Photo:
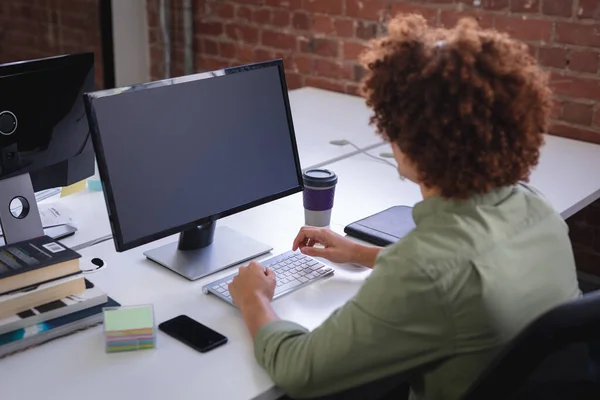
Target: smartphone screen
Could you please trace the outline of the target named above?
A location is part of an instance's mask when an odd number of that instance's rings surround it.
[[[219,346],[227,342],[227,338],[219,333],[185,315],[181,315],[172,319],[159,324],[159,329],[167,334],[200,352],[206,352]]]

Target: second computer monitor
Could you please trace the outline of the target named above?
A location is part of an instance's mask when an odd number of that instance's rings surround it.
[[[213,230],[218,219],[302,190],[301,173],[282,61],[277,60],[215,72],[199,74],[136,86],[92,93],[86,96],[86,105],[101,177],[103,182],[117,250],[122,251],[180,232],[179,242],[148,251],[146,256],[192,280],[270,251],[271,247],[224,227]]]

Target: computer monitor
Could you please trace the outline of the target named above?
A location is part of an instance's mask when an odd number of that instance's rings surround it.
[[[0,64],[0,222],[2,226],[5,242],[10,243],[35,237],[45,233],[42,228],[34,192],[51,188],[71,185],[94,174],[94,154],[83,99],[83,94],[94,90],[94,53],[81,53]],[[16,198],[23,204],[21,216],[14,216],[6,203]]]
[[[179,241],[144,252],[145,256],[191,280],[195,280],[227,267],[243,262],[272,250],[270,246],[223,226],[216,227],[217,219],[302,191],[302,177],[282,60],[274,60],[218,71],[191,75],[119,89],[99,91],[85,96],[88,118],[117,251],[124,251],[179,232]]]

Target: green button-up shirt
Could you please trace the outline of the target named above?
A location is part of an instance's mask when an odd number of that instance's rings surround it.
[[[406,373],[415,399],[458,399],[482,371],[502,346],[541,313],[566,300],[580,296],[567,227],[560,215],[535,191],[524,185],[499,188],[491,193],[458,202],[432,196],[415,205],[413,213],[416,228],[403,239],[381,251],[372,272],[356,295],[312,332],[290,321],[276,321],[261,327],[255,339],[255,356],[277,385],[294,397],[310,397],[328,394],[399,373]]]

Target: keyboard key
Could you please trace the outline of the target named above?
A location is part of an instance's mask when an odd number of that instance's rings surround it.
[[[298,280],[299,281],[303,283],[307,282],[309,280],[305,277],[299,277]]]

